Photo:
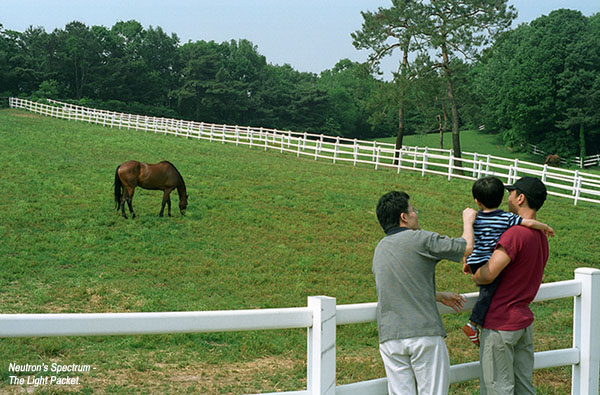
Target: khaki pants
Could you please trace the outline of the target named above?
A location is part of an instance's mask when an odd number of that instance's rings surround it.
[[[449,388],[449,376],[450,366],[447,348],[443,338],[439,336],[426,336],[405,339],[389,340],[380,345],[380,351],[384,364],[388,381],[388,395],[447,395]]]
[[[481,384],[481,394],[496,395],[511,395],[536,394],[532,381],[534,361],[533,329],[532,325],[524,329],[516,331],[503,331],[483,329],[480,338]]]

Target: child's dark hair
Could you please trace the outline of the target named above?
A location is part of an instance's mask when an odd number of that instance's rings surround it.
[[[409,195],[404,192],[398,191],[391,191],[382,196],[379,200],[376,210],[377,217],[381,226],[386,233],[393,228],[399,226],[401,213],[408,213],[409,202],[408,204]]]
[[[472,189],[473,197],[479,201],[484,206],[489,209],[493,209],[499,207],[502,201],[504,194],[504,186],[502,182],[499,178],[493,176],[489,176],[478,179],[474,183]]]

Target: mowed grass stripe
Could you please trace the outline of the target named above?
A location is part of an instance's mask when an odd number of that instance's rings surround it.
[[[2,152],[1,243],[0,306],[2,313],[168,311],[236,309],[305,306],[307,296],[323,294],[336,297],[339,304],[375,302],[375,288],[371,270],[372,251],[382,235],[374,210],[379,195],[393,189],[406,189],[419,209],[421,227],[455,237],[461,234],[460,212],[471,203],[470,182],[402,171],[373,170],[372,166],[322,161],[260,149],[129,131],[45,118],[19,111],[1,110],[0,115],[0,148]],[[80,380],[91,390],[105,389],[113,393],[186,390],[204,393],[239,393],[301,389],[305,384],[305,330],[216,334],[0,340],[0,391],[8,390],[8,362],[53,361],[90,364],[99,368]],[[553,226],[559,235],[550,241],[551,255],[545,281],[571,279],[576,266],[599,266],[598,207],[550,198],[539,217]],[[158,217],[162,192],[137,189],[133,202],[138,218],[124,221],[113,208],[112,187],[116,165],[130,159],[154,163],[164,159],[173,162],[184,176],[190,198],[187,216]],[[381,377],[385,374],[378,355],[375,324],[338,327],[338,384]],[[572,302],[568,300],[537,305],[536,347],[540,350],[569,346],[571,337]],[[459,329],[467,314],[444,316],[453,364],[477,359],[477,352],[467,343]],[[438,266],[438,288],[469,292],[477,290],[456,264],[444,263]],[[569,369],[554,369],[536,373],[537,384],[542,391],[549,384],[548,371],[559,380],[549,386],[560,393],[568,390]],[[477,392],[474,382],[453,386],[455,393]]]

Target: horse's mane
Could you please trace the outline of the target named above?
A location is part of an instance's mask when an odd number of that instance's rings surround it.
[[[168,164],[173,167],[173,168],[176,172],[181,180],[181,184],[182,183],[184,188],[186,188],[184,180],[180,172],[179,171],[171,162],[167,161],[163,161],[163,162]]]

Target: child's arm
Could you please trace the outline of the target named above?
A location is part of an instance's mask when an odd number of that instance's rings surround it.
[[[531,228],[544,231],[547,236],[549,236],[554,237],[555,235],[554,229],[544,223],[542,223],[536,220],[530,219],[522,219],[521,225]]]
[[[471,270],[469,265],[466,262],[466,257],[464,261],[463,259],[463,273],[468,274],[473,274]]]

